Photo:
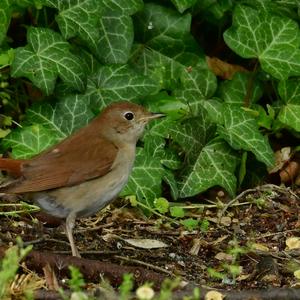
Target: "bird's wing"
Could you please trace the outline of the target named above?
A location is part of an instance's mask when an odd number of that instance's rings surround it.
[[[87,180],[104,175],[110,171],[118,151],[117,147],[112,143],[103,137],[91,134],[85,135],[83,131],[83,134],[78,134],[70,137],[54,147],[34,158],[24,162],[22,166],[22,176],[4,189],[1,189],[2,192],[15,193],[22,193],[39,191],[52,189],[60,187],[75,185]]]

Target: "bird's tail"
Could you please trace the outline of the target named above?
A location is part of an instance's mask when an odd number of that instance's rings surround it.
[[[20,176],[21,176],[22,169],[21,171],[22,164],[24,163],[24,160],[19,160],[7,158],[0,158],[0,170],[2,170],[7,171],[10,175],[19,177]]]

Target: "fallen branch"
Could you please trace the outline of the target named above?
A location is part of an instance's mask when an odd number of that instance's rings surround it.
[[[87,280],[94,282],[99,282],[101,276],[109,280],[110,284],[114,286],[121,285],[123,274],[128,273],[132,273],[134,276],[135,282],[138,286],[146,282],[153,282],[155,287],[159,288],[162,282],[166,278],[163,275],[145,268],[120,265],[101,261],[75,257],[55,254],[49,252],[31,251],[24,260],[28,268],[37,272],[41,273],[46,264],[49,264],[51,268],[62,276],[66,276],[70,273],[68,267],[71,265],[77,267],[85,278]],[[0,249],[0,258],[4,257],[5,252],[7,248],[2,246]]]

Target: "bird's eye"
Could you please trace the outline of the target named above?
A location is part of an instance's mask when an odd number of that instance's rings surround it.
[[[124,117],[128,120],[133,120],[134,118],[134,114],[131,112],[126,112],[125,114],[124,112]]]

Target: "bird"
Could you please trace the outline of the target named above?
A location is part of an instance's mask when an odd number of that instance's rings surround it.
[[[111,103],[96,117],[87,125],[60,142],[34,157],[26,159],[0,158],[0,170],[6,171],[10,178],[0,185],[0,193],[24,195],[34,201],[46,213],[59,218],[65,219],[65,231],[71,247],[72,255],[80,258],[80,254],[76,246],[73,235],[76,218],[88,217],[98,212],[115,199],[127,182],[131,173],[135,158],[137,141],[142,135],[146,125],[149,121],[163,117],[164,114],[150,112],[140,105],[126,101]]]

